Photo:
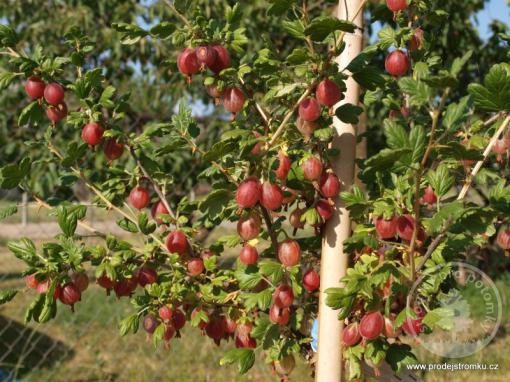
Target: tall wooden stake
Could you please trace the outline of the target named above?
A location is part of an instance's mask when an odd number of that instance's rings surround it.
[[[326,225],[323,239],[321,263],[321,288],[319,308],[318,357],[316,368],[316,382],[341,382],[343,363],[342,364],[341,341],[342,324],[337,317],[337,312],[325,305],[326,296],[324,292],[327,288],[340,286],[339,280],[345,275],[347,266],[347,256],[343,251],[343,243],[350,235],[351,225],[348,211],[340,200],[336,198],[333,216]],[[336,134],[331,146],[340,150],[340,155],[335,158],[332,164],[332,168],[341,181],[343,190],[347,190],[351,188],[354,178],[354,169],[356,150],[356,126],[344,123],[334,117],[334,126]],[[340,69],[344,68],[361,52],[363,39],[362,31],[363,21],[363,12],[359,12],[354,22],[360,29],[352,34],[346,34],[344,38],[346,46],[343,52],[337,59]],[[360,7],[362,0],[339,0],[338,15],[339,19],[350,19]],[[347,103],[357,105],[359,101],[359,85],[349,77],[345,98],[337,106]]]

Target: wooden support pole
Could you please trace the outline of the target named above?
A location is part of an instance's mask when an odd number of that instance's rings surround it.
[[[343,251],[343,243],[350,235],[351,227],[349,213],[337,197],[333,216],[327,223],[324,231],[321,262],[321,289],[319,305],[318,356],[316,368],[316,382],[340,382],[342,378],[342,367],[341,340],[342,324],[337,317],[337,312],[325,305],[326,296],[324,292],[328,288],[341,286],[339,280],[345,275],[348,262],[347,256]],[[356,152],[356,126],[344,123],[334,117],[334,127],[336,131],[336,135],[332,143],[332,147],[339,149],[340,153],[331,164],[333,170],[341,181],[343,190],[350,190],[354,180],[354,168]],[[363,42],[362,28],[363,24],[363,14],[361,10],[353,21],[360,29],[352,34],[346,34],[344,38],[346,46],[343,52],[337,59],[340,69],[344,69],[362,50]],[[351,19],[362,4],[362,0],[339,0],[338,15],[339,19]],[[347,87],[345,98],[337,106],[347,103],[358,105],[360,92],[359,85],[350,77],[346,82]]]

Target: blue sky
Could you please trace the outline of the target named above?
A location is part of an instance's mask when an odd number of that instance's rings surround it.
[[[490,23],[495,19],[499,20],[505,23],[510,27],[510,7],[507,2],[507,0],[491,0],[487,4],[484,10],[479,13],[477,17],[479,24],[479,28],[480,34],[482,38],[488,38],[490,29],[489,28]]]

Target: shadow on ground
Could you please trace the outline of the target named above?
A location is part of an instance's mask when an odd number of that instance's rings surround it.
[[[71,359],[75,353],[72,348],[66,346],[63,342],[55,340],[42,332],[26,326],[19,322],[0,316],[0,381],[14,381],[28,372],[42,368],[50,368],[56,364]]]

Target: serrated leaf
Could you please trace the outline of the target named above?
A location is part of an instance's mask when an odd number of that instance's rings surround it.
[[[344,104],[336,109],[335,114],[342,122],[352,124],[357,124],[359,120],[359,116],[363,112],[363,108],[350,104]]]
[[[355,25],[350,22],[345,20],[341,20],[335,17],[327,16],[320,16],[313,19],[310,24],[306,27],[305,31],[305,35],[309,36],[315,41],[322,41],[332,32],[340,30],[346,32],[351,33],[355,31]]]
[[[0,305],[4,304],[10,301],[16,296],[17,292],[16,290],[10,289],[2,289],[4,290],[0,290]]]

